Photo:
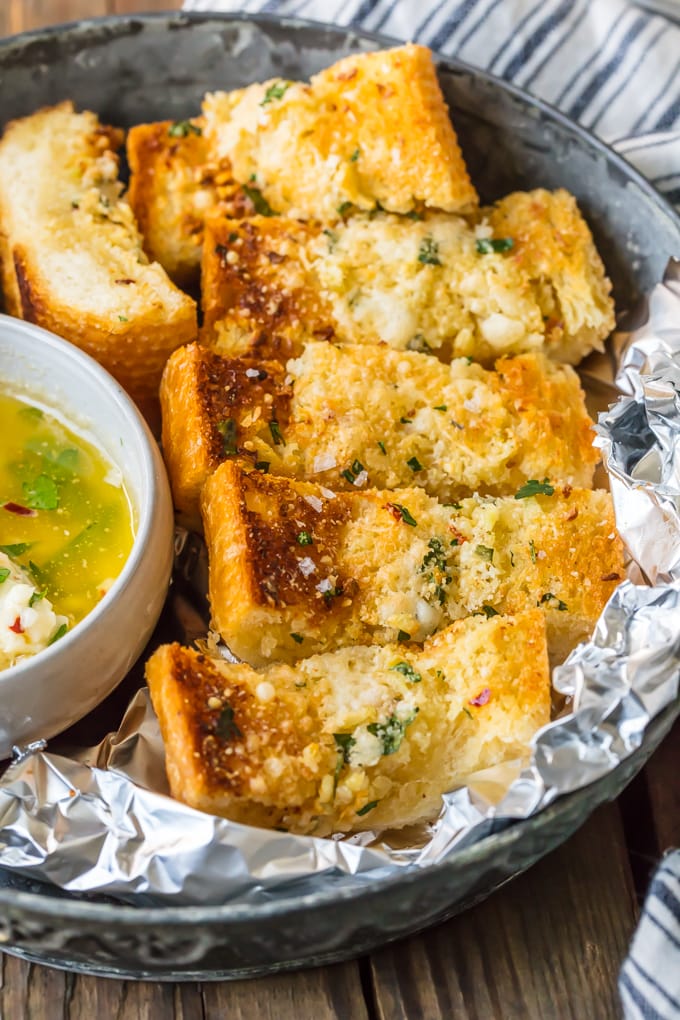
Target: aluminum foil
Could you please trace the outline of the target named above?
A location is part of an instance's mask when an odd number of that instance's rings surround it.
[[[559,716],[535,735],[528,760],[508,763],[470,776],[466,786],[443,795],[440,816],[428,827],[405,833],[364,833],[354,837],[322,839],[255,829],[195,811],[168,797],[162,740],[146,689],[136,693],[118,730],[94,748],[64,755],[35,746],[20,751],[0,782],[0,866],[77,893],[104,893],[137,903],[252,904],[295,890],[301,895],[330,884],[343,890],[402,868],[426,868],[515,820],[529,817],[561,795],[579,789],[610,772],[642,744],[649,721],[678,699],[680,675],[680,263],[671,263],[665,279],[646,301],[644,324],[617,344],[623,353],[618,381],[625,393],[599,420],[596,439],[609,474],[620,532],[632,556],[629,578],[614,591],[589,642],[580,645],[553,674],[553,686],[566,705]],[[185,534],[178,540],[174,612],[188,641],[204,632],[205,557],[202,545]]]

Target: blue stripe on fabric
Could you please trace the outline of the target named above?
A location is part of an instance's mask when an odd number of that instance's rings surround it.
[[[652,987],[672,1006],[677,1010],[680,1016],[680,1001],[672,995],[644,969],[638,961],[631,955],[626,962],[633,966],[640,974],[645,981]]]
[[[580,26],[580,15],[587,11],[588,0],[582,0],[581,6],[576,5],[574,9],[574,15],[573,22],[565,33],[559,37],[539,64],[527,77],[523,78],[522,83],[523,87],[528,88],[550,60],[558,49],[563,48],[566,43],[573,35]]]
[[[630,138],[622,139],[619,144],[620,151],[623,153],[636,152],[645,149],[651,150],[669,145],[675,145],[679,142],[675,133],[667,137],[663,137],[653,141],[649,141],[649,135],[638,138]]]
[[[660,101],[665,93],[668,89],[675,76],[680,68],[680,62],[675,65],[670,75],[664,82],[655,96],[651,103],[649,103],[646,109],[633,125],[630,132],[631,135],[636,134],[643,126],[650,113]]]
[[[580,66],[572,76],[559,94],[553,100],[555,105],[561,108],[563,102],[573,87],[578,81],[593,65],[597,66],[598,60],[603,58],[607,49],[606,45],[601,48],[595,48],[590,55]],[[632,10],[626,10],[620,20],[619,25],[622,24],[629,14],[632,16]],[[613,29],[607,41],[610,42],[613,34]]]
[[[605,83],[621,65],[623,58],[634,41],[644,28],[649,20],[641,14],[634,22],[617,48],[615,55],[599,70],[575,100],[568,108],[566,112],[574,119],[579,119]]]
[[[502,0],[492,0],[490,6],[486,8],[478,19],[460,40],[457,45],[457,50],[461,50],[465,44],[469,41],[484,24],[493,11],[504,1]]]
[[[563,0],[563,2],[553,14],[548,16],[525,41],[520,51],[502,71],[503,77],[511,79],[515,76],[534,51],[547,37],[559,25],[566,19],[573,9],[575,0]]]
[[[669,130],[674,126],[675,122],[680,115],[680,97],[676,97],[674,101],[665,110],[653,126],[653,130]]]
[[[422,22],[417,25],[413,34],[414,40],[418,40],[424,33],[440,12],[444,8],[450,3],[450,0],[441,0],[429,13]]]
[[[627,971],[628,961],[624,965],[624,969],[621,973],[619,980],[620,985],[625,989],[634,1004],[640,1011],[645,1020],[666,1020],[650,1003],[648,999],[632,981]]]
[[[666,874],[676,882],[678,881],[677,877],[670,872],[665,872],[661,871],[655,876],[650,889],[650,895],[655,896],[670,912],[676,916],[680,915],[680,898],[668,884],[664,879]]]
[[[369,15],[378,4],[380,0],[362,0],[362,2],[352,19],[352,23],[355,24],[361,21]]]
[[[661,922],[655,915],[650,912],[650,905],[646,903],[643,917],[646,920],[652,922],[662,933],[665,939],[680,950],[680,939]]]
[[[631,79],[651,50],[656,44],[661,36],[666,33],[666,27],[662,25],[655,33],[650,41],[644,47],[638,58],[630,68],[626,65],[626,78],[606,101],[604,106],[600,112],[594,118],[589,121],[588,126],[590,130],[595,130],[596,126],[607,112],[609,107],[617,98],[631,83]]]
[[[522,30],[527,23],[542,7],[542,0],[531,5],[523,17],[513,27],[513,33],[511,38],[516,38],[521,36]],[[504,39],[501,45],[497,50],[487,65],[490,70],[494,70],[495,66],[507,52],[508,40]]]
[[[378,31],[395,11],[395,5],[394,0],[384,0],[387,9],[376,19],[371,19],[371,23],[364,26],[372,31]],[[379,0],[379,2],[375,5],[374,14],[382,5],[383,0]]]
[[[445,46],[448,39],[473,10],[476,4],[477,0],[464,0],[456,8],[450,17],[444,23],[439,30],[435,33],[430,41],[431,47],[436,50]]]

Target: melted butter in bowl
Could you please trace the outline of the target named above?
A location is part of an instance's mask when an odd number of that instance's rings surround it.
[[[0,553],[10,560],[0,562],[0,579],[8,569],[12,570],[0,583],[0,668],[5,668],[59,639],[97,605],[121,571],[131,551],[134,536],[131,503],[120,472],[96,445],[65,424],[59,413],[24,396],[0,392]],[[45,635],[50,608],[55,628]]]
[[[61,732],[101,702],[126,675],[148,642],[165,600],[173,557],[173,514],[168,482],[158,447],[144,420],[117,382],[84,352],[31,323],[0,315],[0,579],[0,641],[0,760],[8,756],[14,747]]]

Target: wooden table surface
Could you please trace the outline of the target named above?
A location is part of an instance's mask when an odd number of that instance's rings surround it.
[[[363,1020],[492,1020],[606,1020],[620,1017],[615,980],[633,930],[650,871],[665,849],[680,844],[680,724],[620,799],[599,809],[579,832],[562,847],[480,905],[449,922],[355,961],[289,975],[249,981],[175,985],[116,981],[80,976],[26,963],[0,954],[0,1020],[132,1020],[136,1018],[192,1020],[286,1020],[296,1018]],[[0,36],[82,17],[177,8],[176,0],[0,0]]]

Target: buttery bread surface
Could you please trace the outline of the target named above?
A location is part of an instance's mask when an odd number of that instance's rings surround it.
[[[346,645],[423,639],[452,620],[478,612],[510,614],[540,605],[546,617],[551,660],[560,662],[578,642],[588,637],[610,593],[623,576],[622,547],[616,533],[611,497],[603,491],[556,488],[521,497],[474,497],[446,507],[416,487],[388,492],[375,490],[335,493],[323,486],[274,477],[257,470],[244,473],[234,461],[226,461],[209,477],[203,489],[202,508],[210,566],[210,598],[214,625],[235,655],[256,666],[278,658],[287,661]]]
[[[448,365],[419,352],[396,352],[382,345],[367,348],[318,342],[306,344],[300,357],[286,364],[224,358],[196,344],[177,350],[167,364],[162,384],[163,442],[176,507],[185,523],[199,528],[199,492],[208,475],[226,458],[236,456],[278,475],[317,481],[333,489],[348,490],[370,486],[385,489],[416,485],[445,502],[478,492],[494,495],[512,494],[528,479],[544,479],[589,488],[598,456],[592,445],[592,426],[576,374],[569,366],[559,366],[536,354],[497,360],[494,372],[460,358]]]
[[[431,212],[416,219],[382,213],[353,215],[331,226],[261,215],[246,222],[215,217],[208,222],[202,268],[203,342],[222,353],[280,357],[296,356],[307,339],[322,339],[363,344],[385,343],[394,349],[433,352],[443,360],[465,355],[491,365],[498,356],[542,350],[556,361],[576,362],[601,342],[613,328],[613,312],[608,283],[588,229],[571,195],[539,191],[508,196],[476,225],[457,216]]]
[[[147,678],[166,747],[166,764],[172,795],[194,807],[244,823],[315,835],[404,826],[436,817],[443,793],[460,784],[471,772],[510,759],[523,758],[534,732],[550,718],[550,687],[543,614],[535,610],[514,617],[474,618],[456,622],[419,647],[407,645],[347,648],[306,659],[293,666],[276,664],[258,673],[245,664],[233,665],[174,645],[161,647],[147,663]]]
[[[277,79],[229,93],[208,94],[202,106],[206,133],[217,155],[230,160],[236,180],[258,189],[270,209],[295,216],[333,221],[348,204],[364,209],[382,208],[405,213],[421,205],[453,211],[474,209],[477,201],[437,79],[431,52],[425,47],[410,44],[392,49],[352,55],[312,77],[309,85]]]

